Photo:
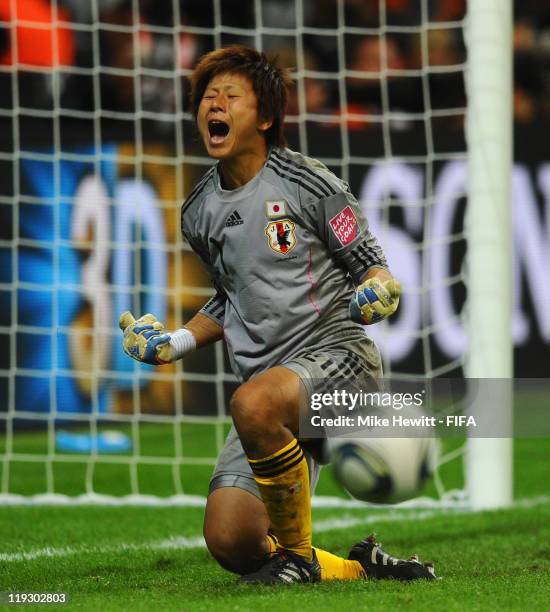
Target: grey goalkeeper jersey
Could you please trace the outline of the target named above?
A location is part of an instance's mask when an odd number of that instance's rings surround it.
[[[287,149],[272,148],[262,169],[250,182],[232,191],[222,189],[217,164],[207,172],[182,206],[182,231],[192,248],[205,263],[217,292],[200,311],[222,326],[234,372],[241,382],[264,370],[287,361],[309,347],[313,348],[338,331],[364,333],[363,327],[349,320],[348,305],[354,289],[370,267],[387,267],[385,258],[348,186],[318,161]]]

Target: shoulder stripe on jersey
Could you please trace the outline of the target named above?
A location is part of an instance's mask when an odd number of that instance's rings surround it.
[[[276,166],[269,161],[266,166],[275,172],[279,176],[284,179],[288,180],[302,187],[311,193],[317,198],[322,199],[327,196],[312,187],[304,183],[303,179],[306,178],[302,175],[299,175],[300,179],[294,177],[290,174],[288,172],[284,172]]]
[[[314,187],[324,194],[325,197],[329,197],[331,194],[319,183],[318,183],[302,172],[289,166],[284,165],[283,163],[274,158],[269,161],[269,163],[278,167],[281,171],[299,176],[304,180],[310,183]]]
[[[297,168],[298,169],[306,172],[326,187],[331,195],[335,195],[337,192],[333,186],[325,179],[321,175],[317,173],[313,170],[305,165],[300,164],[292,159],[286,158],[274,150],[273,154],[279,161],[284,162]]]
[[[304,165],[299,164],[293,160],[285,158],[274,150],[272,155],[280,161],[288,163],[287,164],[295,166],[296,168],[306,172],[312,176],[318,181],[324,185],[329,191],[329,195],[335,195],[337,192],[331,184],[327,181],[319,174],[316,173],[311,169]]]
[[[207,172],[196,186],[185,200],[182,206],[185,208],[199,195],[212,175],[215,167],[214,166],[207,171]]]
[[[324,193],[328,197],[336,193],[331,186],[315,174],[304,167],[283,158],[274,156],[270,161],[278,165],[288,172],[301,175],[318,189]]]

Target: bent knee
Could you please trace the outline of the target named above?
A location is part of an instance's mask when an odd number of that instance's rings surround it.
[[[232,416],[245,418],[252,417],[260,411],[264,410],[265,406],[269,404],[268,398],[262,389],[258,389],[254,384],[246,383],[240,385],[233,394],[230,401],[230,408]]]
[[[269,391],[257,385],[248,383],[243,383],[234,393],[230,401],[230,408],[231,414],[236,424],[242,428],[254,430],[262,430],[277,424],[277,412],[273,407],[273,402],[271,397]]]
[[[205,542],[210,553],[223,568],[235,571],[232,566],[238,554],[238,541],[233,535],[221,532],[207,526],[205,526],[204,533]]]
[[[204,536],[208,550],[221,567],[229,571],[241,574],[249,573],[257,569],[266,555],[265,545],[265,537],[257,536],[253,537],[240,535],[236,533],[222,531],[212,526],[205,525],[204,532]]]

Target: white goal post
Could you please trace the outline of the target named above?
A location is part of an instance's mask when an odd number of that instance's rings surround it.
[[[465,367],[466,376],[475,379],[503,379],[500,394],[502,420],[510,422],[512,410],[513,345],[512,340],[512,207],[511,198],[512,140],[512,0],[469,0],[465,31],[468,59],[465,76],[468,105],[466,128],[468,152],[468,202],[465,230],[468,242],[466,275],[468,291],[467,324],[469,331],[469,347]],[[508,506],[512,500],[512,440],[507,438],[471,438],[468,442],[466,457],[466,480],[470,503],[474,509]],[[483,393],[473,411],[483,411]]]

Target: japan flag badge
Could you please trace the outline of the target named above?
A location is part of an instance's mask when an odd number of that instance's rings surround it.
[[[274,218],[286,215],[286,204],[287,204],[285,200],[277,200],[275,201],[266,201],[266,213],[268,218]]]

